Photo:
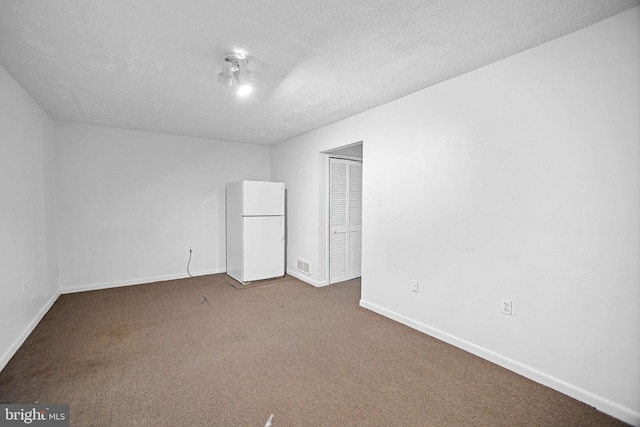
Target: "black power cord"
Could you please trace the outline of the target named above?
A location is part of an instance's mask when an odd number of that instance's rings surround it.
[[[187,272],[189,276],[189,277],[193,278],[195,276],[192,276],[189,269],[192,256],[192,250],[190,247],[189,252],[189,259],[187,265]],[[195,287],[198,291],[200,294],[202,298],[202,302],[207,304],[210,305],[207,298],[200,289],[197,285]]]
[[[190,247],[189,252],[189,259],[187,265],[187,272],[189,276],[193,278],[195,276],[192,276],[189,270],[189,268],[192,256],[192,250]]]

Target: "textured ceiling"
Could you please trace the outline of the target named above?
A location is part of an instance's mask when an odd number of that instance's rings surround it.
[[[209,0],[0,0],[0,63],[54,119],[239,142],[273,144],[345,118],[571,32],[639,4],[636,0],[403,0],[279,0],[274,2],[254,0],[215,1]],[[254,57],[257,65],[255,91],[248,97],[238,98],[232,89],[216,83],[221,56],[241,47]]]

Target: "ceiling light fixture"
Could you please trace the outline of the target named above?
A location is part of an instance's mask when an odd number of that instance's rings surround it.
[[[255,61],[243,51],[227,54],[222,57],[222,69],[218,76],[218,83],[231,87],[236,83],[238,86],[238,95],[243,96],[251,92],[253,88],[251,85],[255,80],[253,72],[255,69]]]

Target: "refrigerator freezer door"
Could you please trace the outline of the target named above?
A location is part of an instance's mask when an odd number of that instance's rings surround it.
[[[242,181],[242,196],[243,216],[277,216],[284,215],[284,183],[274,182],[248,181]]]
[[[268,217],[243,217],[243,282],[266,279],[284,275],[284,216],[270,216]]]

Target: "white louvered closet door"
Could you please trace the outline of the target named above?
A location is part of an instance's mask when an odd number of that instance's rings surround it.
[[[330,158],[330,165],[330,283],[335,283],[355,278],[361,275],[362,195],[362,162]]]

